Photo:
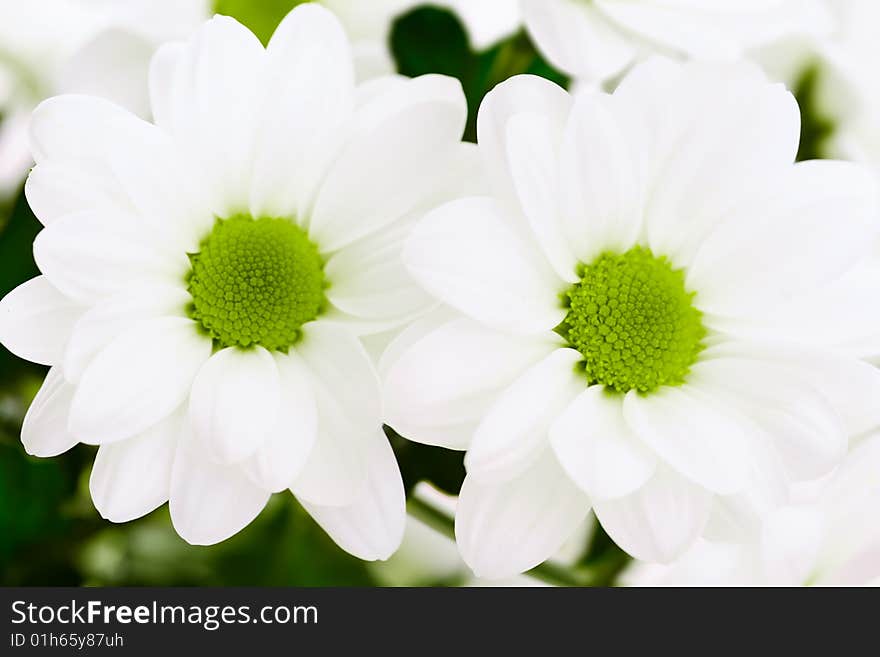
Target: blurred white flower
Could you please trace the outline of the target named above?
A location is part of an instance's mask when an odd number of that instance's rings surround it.
[[[876,63],[880,57],[880,41],[877,37],[880,26],[880,4],[874,0],[826,0],[827,7],[833,17],[832,28],[828,33],[811,38],[790,38],[758,51],[757,57],[770,75],[795,87],[809,71],[813,74],[813,83],[809,96],[804,98],[823,119],[831,123],[832,132],[826,143],[820,145],[822,154],[827,157],[842,157],[868,163],[880,172],[880,84],[876,72]]]
[[[147,74],[150,58],[161,42],[185,37],[203,21],[209,0],[0,0],[0,196],[7,194],[19,185],[32,161],[28,149],[27,128],[30,112],[44,98],[60,93],[85,93],[105,97],[143,116],[148,115]]]
[[[746,50],[778,39],[789,34],[822,32],[828,28],[829,18],[821,0],[645,0],[522,0],[523,14],[527,28],[538,46],[551,63],[563,71],[586,83],[601,82],[622,73],[637,60],[649,54],[658,52],[696,58],[735,59],[742,57]]]
[[[364,559],[386,558],[399,544],[404,522],[404,492],[394,456],[383,433],[379,381],[358,334],[385,330],[424,310],[427,300],[396,257],[413,214],[442,200],[476,153],[460,141],[468,110],[459,82],[442,76],[379,79],[356,87],[349,44],[337,18],[316,4],[296,8],[279,27],[266,50],[245,27],[225,16],[208,21],[187,43],[166,44],[155,55],[149,76],[155,126],[102,99],[73,95],[51,98],[33,112],[32,141],[37,164],[26,184],[27,199],[44,226],[33,247],[42,275],[13,290],[0,304],[0,340],[17,356],[52,367],[26,418],[21,437],[29,454],[52,457],[79,442],[100,445],[90,481],[94,503],[103,516],[115,522],[139,517],[169,499],[174,528],[190,543],[211,544],[238,532],[260,512],[271,494],[289,488],[341,547]]]
[[[755,516],[750,526],[739,532],[738,541],[726,542],[723,536],[702,539],[680,559],[668,565],[636,563],[623,575],[623,581],[631,586],[816,585],[845,586],[867,585],[880,586],[880,524],[875,520],[880,506],[880,434],[875,433],[859,442],[839,469],[831,476],[807,486],[796,487],[792,502],[763,517]]]
[[[429,4],[449,8],[457,14],[468,32],[472,48],[478,52],[489,48],[499,41],[517,31],[522,23],[522,16],[518,0],[435,0],[431,2],[418,2],[414,4]]]
[[[847,278],[857,262],[869,261],[878,231],[877,193],[872,175],[853,164],[838,162],[793,163],[799,140],[799,110],[792,95],[750,65],[688,64],[655,58],[630,72],[613,95],[590,92],[574,97],[544,79],[521,75],[499,85],[485,100],[478,116],[479,147],[493,183],[493,196],[462,198],[435,209],[417,224],[402,254],[410,272],[426,289],[461,315],[441,324],[419,321],[390,345],[383,365],[387,422],[408,439],[468,451],[456,529],[462,555],[477,575],[498,579],[532,568],[555,551],[592,508],[611,537],[634,557],[667,562],[684,552],[702,531],[715,498],[752,495],[830,472],[844,456],[848,438],[877,424],[880,372],[859,358],[878,345],[880,313],[870,299],[877,295],[877,279]]]

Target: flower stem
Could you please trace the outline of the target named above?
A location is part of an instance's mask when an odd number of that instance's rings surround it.
[[[530,570],[526,574],[545,583],[555,586],[575,587],[596,586],[606,586],[610,584],[608,575],[604,569],[581,566],[568,567],[551,561],[547,561]],[[428,502],[413,495],[407,502],[407,510],[409,514],[441,534],[454,541],[455,537],[454,519],[445,512]]]

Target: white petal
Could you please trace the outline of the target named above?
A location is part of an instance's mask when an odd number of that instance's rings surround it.
[[[364,445],[370,434],[382,426],[382,413],[379,382],[373,366],[361,343],[344,329],[321,321],[306,325],[303,340],[295,349],[311,373],[318,412],[318,439],[304,468],[291,489],[297,497],[321,506],[342,506],[351,504],[366,479]]]
[[[532,467],[518,478],[500,485],[482,485],[468,475],[462,488],[456,512],[456,535],[459,548],[465,561],[477,576],[492,579],[506,578],[528,570],[552,556],[577,529],[586,517],[590,507],[588,499],[568,478],[557,463],[550,449]]]
[[[566,284],[552,274],[542,255],[531,245],[521,240],[510,227],[504,212],[497,202],[488,198],[474,197],[451,202],[431,212],[418,223],[404,249],[403,258],[409,270],[423,287],[446,303],[482,322],[504,331],[520,333],[530,333],[553,329],[565,316],[558,294]]]
[[[105,211],[88,211],[59,218],[39,233],[34,242],[34,257],[41,271],[66,296],[86,304],[90,304],[135,284],[171,284],[180,280],[187,270],[186,253],[183,249],[173,254],[164,252],[149,242],[139,238],[138,232]]]
[[[806,584],[815,571],[818,559],[829,529],[817,508],[808,506],[792,506],[776,510],[767,517],[763,526],[760,545],[762,562],[768,579],[775,585],[784,586],[796,586]]]
[[[507,130],[510,119],[516,114],[525,113],[541,115],[561,132],[571,106],[571,99],[567,92],[557,85],[543,78],[530,75],[518,75],[501,83],[486,95],[480,106],[477,122],[478,142],[495,195],[510,203],[516,203],[518,199],[508,165],[507,152]]]
[[[712,496],[703,488],[664,468],[660,468],[644,486],[631,495],[614,500],[594,501],[594,510],[604,529],[619,546],[637,559],[655,562],[670,562],[685,552],[700,534],[708,518]]]
[[[612,76],[623,70],[635,56],[636,50],[627,35],[621,33],[590,3],[574,2],[570,0],[523,0],[522,7],[527,28],[541,51],[555,66],[572,75],[588,81],[600,81]]]
[[[294,347],[314,378],[327,389],[342,406],[353,423],[358,426],[373,428],[381,426],[382,410],[378,376],[373,365],[360,341],[343,328],[319,321],[305,325],[303,339]]]
[[[572,480],[594,500],[614,499],[630,494],[643,486],[654,473],[657,458],[638,440],[623,418],[623,396],[608,394],[602,386],[591,386],[581,393],[565,410],[550,428],[550,441],[560,463]]]
[[[204,364],[193,381],[190,399],[189,414],[193,437],[208,449],[212,457],[224,464],[238,463],[249,457],[261,447],[277,423],[280,403],[280,383],[278,370],[271,354],[264,348],[258,346],[253,349],[243,350],[233,347],[224,349],[214,354]]]
[[[61,158],[53,158],[42,162],[34,167],[29,174],[25,187],[26,197],[31,208],[39,220],[46,225],[66,215],[94,209],[103,206],[108,206],[118,211],[125,207],[126,199],[108,167],[96,162],[83,159],[69,160]]]
[[[174,528],[183,539],[194,545],[211,545],[229,538],[247,526],[262,510],[271,495],[250,481],[239,466],[225,466],[215,463],[193,438],[184,432],[180,439],[173,467],[169,507]]]
[[[830,402],[844,424],[846,435],[856,436],[873,429],[880,424],[880,407],[874,401],[880,397],[880,369],[870,364],[843,354],[822,350],[806,348],[784,342],[749,343],[731,342],[712,346],[706,353],[716,357],[727,356],[741,358],[749,358],[779,363],[785,367],[797,370],[798,375],[807,385],[811,386]]]
[[[151,89],[153,105],[161,108],[157,118],[158,125],[174,137],[205,176],[214,212],[223,217],[248,210],[251,176],[255,156],[254,147],[265,77],[265,52],[259,41],[248,29],[229,17],[215,16],[196,32],[183,50],[166,51],[153,71],[154,79]],[[176,68],[172,61],[176,54],[178,58]],[[168,93],[168,98],[156,97]]]
[[[172,469],[184,413],[176,413],[138,436],[117,443],[102,445],[98,450],[89,481],[89,488],[94,505],[102,517],[113,522],[126,522],[145,515],[166,502],[170,493]]]
[[[785,367],[784,362],[772,362],[743,358],[713,358],[697,364],[692,369],[692,379],[717,390],[731,404],[766,432],[766,439],[771,441],[790,474],[799,480],[812,479],[826,474],[839,464],[846,451],[848,437],[842,423],[830,402],[796,369]]]
[[[256,216],[305,216],[314,198],[318,182],[337,152],[334,146],[344,128],[343,124],[352,115],[355,91],[351,53],[346,36],[339,22],[324,8],[313,4],[305,4],[289,13],[274,32],[267,51],[267,80],[270,93],[258,132],[258,144],[251,197],[251,212]]]
[[[56,456],[67,451],[80,441],[67,429],[71,401],[74,393],[74,387],[66,382],[60,368],[55,366],[49,370],[46,378],[31,404],[24,419],[21,436],[22,442],[26,452],[32,456],[45,457]]]
[[[478,423],[501,392],[529,367],[551,353],[558,345],[550,339],[523,339],[488,329],[468,319],[458,319],[423,333],[407,346],[392,343],[387,350],[388,358],[387,372],[383,378],[386,409],[386,422],[402,435],[413,441],[454,449],[466,449]],[[410,335],[403,332],[397,342],[409,343]]]
[[[299,357],[293,352],[288,355],[274,354],[280,378],[281,394],[278,416],[275,427],[269,431],[267,438],[245,467],[255,482],[271,492],[279,492],[290,487],[305,465],[317,438],[318,423],[316,402],[309,373]]]
[[[577,282],[577,260],[563,231],[559,200],[561,188],[558,154],[561,140],[560,126],[554,124],[550,118],[543,114],[523,112],[510,118],[507,124],[506,135],[507,154],[511,175],[520,205],[547,259],[560,278],[570,283]]]
[[[564,232],[580,262],[589,262],[605,250],[627,251],[633,245],[641,230],[644,195],[642,180],[644,166],[638,152],[645,149],[645,138],[635,120],[627,120],[634,108],[619,97],[585,91],[578,96],[567,125],[561,150],[561,186]]]
[[[321,186],[311,218],[310,237],[326,252],[331,252],[391,223],[417,208],[447,164],[446,160],[460,140],[466,118],[466,103],[459,81],[444,76],[430,75],[408,81],[404,93],[389,93],[375,99],[355,117],[356,129]]]
[[[643,397],[631,390],[624,399],[624,416],[632,431],[670,466],[689,479],[716,493],[729,494],[737,492],[745,486],[748,480],[750,443],[753,438],[751,427],[731,409],[724,409],[690,386],[661,389]]]
[[[45,365],[52,365],[60,362],[74,323],[82,312],[81,308],[64,296],[48,282],[44,276],[39,276],[20,285],[0,300],[0,341],[7,349],[20,358]]]
[[[161,318],[148,321],[118,337],[99,353],[82,375],[72,402],[69,429],[78,439],[89,444],[101,444],[121,440],[138,434],[165,418],[188,397],[196,373],[211,354],[211,341],[200,335],[193,321],[181,318]]]
[[[652,249],[686,265],[700,243],[734,208],[753,195],[755,186],[774,183],[791,168],[798,148],[800,124],[798,105],[792,95],[781,85],[770,85],[758,70],[749,66],[730,66],[691,64],[682,67],[679,79],[667,89],[656,89],[649,105],[637,106],[645,124],[654,126],[649,195],[645,215],[647,238]]]
[[[364,487],[353,504],[341,507],[319,506],[303,501],[303,506],[326,532],[344,549],[358,558],[370,561],[387,559],[401,545],[406,517],[404,489],[399,469],[388,440],[381,431],[374,431],[365,450],[367,476]]]
[[[784,335],[787,341],[823,348],[831,347],[857,357],[873,359],[880,356],[880,304],[866,303],[880,287],[880,259],[869,257],[832,282],[812,290],[755,317],[728,320],[724,318],[711,318],[712,325],[725,333],[748,339],[771,340]]]
[[[124,332],[136,326],[138,322],[157,317],[170,316],[182,317],[191,298],[182,285],[176,286],[140,286],[127,288],[92,307],[79,318],[73,326],[69,341],[64,352],[64,373],[69,382],[77,383],[83,372],[95,356],[108,344]]]
[[[769,185],[766,196],[752,199],[703,243],[688,272],[688,285],[698,292],[697,300],[703,310],[724,315],[750,316],[835,279],[870,252],[878,231],[876,185],[872,174],[849,163],[824,161],[798,163],[776,184]]]
[[[324,270],[330,284],[326,292],[329,301],[339,310],[365,320],[379,321],[383,320],[400,322],[415,316],[424,311],[434,303],[432,298],[419,286],[403,265],[400,255],[413,224],[407,220],[345,247],[328,260]]]
[[[574,349],[558,349],[524,373],[505,390],[490,408],[478,427],[465,459],[468,476],[479,483],[498,483],[510,480],[525,471],[547,448],[547,431],[552,422],[587,384],[586,379],[576,371],[576,365],[583,357]]]
[[[32,129],[32,141],[38,163],[48,159],[74,165],[86,159],[85,171],[90,178],[104,181],[97,191],[91,212],[107,211],[107,199],[129,199],[125,212],[114,211],[118,215],[109,225],[127,223],[138,228],[138,243],[158,239],[160,245],[170,245],[175,253],[182,255],[198,246],[201,230],[214,219],[205,200],[199,172],[159,128],[102,99],[84,96],[66,95],[45,100],[35,111]],[[133,221],[124,216],[133,209],[138,213]]]
[[[104,30],[79,48],[64,62],[59,74],[58,89],[59,93],[77,93],[106,98],[145,118],[150,113],[147,90],[147,73],[154,45],[146,38],[121,27],[112,27]]]

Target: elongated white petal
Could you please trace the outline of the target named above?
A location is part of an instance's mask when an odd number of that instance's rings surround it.
[[[189,411],[192,432],[195,438],[210,451],[213,458],[224,464],[237,463],[251,456],[262,446],[277,423],[280,401],[280,380],[275,361],[266,349],[259,346],[247,351],[234,348],[226,348],[216,353],[202,366],[192,384]]]
[[[583,358],[577,351],[570,349],[558,349],[528,370],[506,389],[490,408],[478,427],[465,459],[469,477],[478,483],[500,483],[514,478],[526,470],[548,448],[548,427],[586,385],[586,380],[576,372],[575,364]]]
[[[133,285],[151,284],[156,285],[171,285],[178,282],[187,271],[186,252],[182,250],[173,254],[164,252],[149,241],[143,241],[129,223],[120,222],[118,216],[110,213],[105,209],[68,215],[55,221],[39,233],[34,242],[34,258],[46,278],[66,296],[85,305],[90,305]]]
[[[365,485],[354,503],[340,507],[315,505],[303,500],[303,506],[330,536],[344,549],[358,558],[370,561],[387,559],[396,551],[402,541],[406,515],[403,484],[398,466],[388,440],[381,431],[374,431],[364,447],[367,473]]]
[[[83,309],[63,295],[42,275],[20,285],[0,300],[0,341],[7,349],[20,358],[45,365],[53,365],[60,362],[73,326]]]
[[[547,450],[527,471],[517,478],[499,485],[482,485],[468,475],[462,488],[456,512],[456,538],[463,558],[477,576],[492,579],[506,578],[528,570],[552,556],[577,529],[584,520],[590,508],[589,500],[569,479],[561,469],[551,450]]]
[[[265,79],[265,52],[259,41],[248,29],[229,17],[215,16],[195,33],[185,49],[165,52],[153,70],[154,81],[151,87],[152,103],[159,107],[158,124],[174,138],[204,175],[212,208],[221,217],[248,210],[251,176],[255,155],[254,150],[255,136],[260,118],[258,110]]]
[[[31,404],[24,419],[21,436],[22,442],[26,452],[34,456],[43,457],[56,456],[67,451],[80,441],[68,430],[68,422],[71,401],[74,393],[74,387],[65,381],[61,368],[52,367]]]
[[[647,396],[641,396],[634,391],[627,393],[624,402],[624,417],[634,433],[671,467],[692,481],[716,493],[727,494],[738,492],[746,485],[748,479],[750,446],[753,436],[746,421],[730,409],[725,409],[687,385],[675,388],[662,388]]]
[[[314,4],[308,4],[297,8],[284,19],[275,31],[267,49],[267,84],[271,94],[260,121],[250,207],[254,216],[305,216],[313,201],[321,178],[337,152],[341,134],[354,109],[354,78],[350,48],[341,25],[327,10]]]
[[[522,5],[526,26],[542,53],[558,68],[588,82],[601,81],[622,71],[636,55],[635,45],[600,13],[592,4],[561,0],[550,2],[543,0],[523,0]]]
[[[380,96],[362,109],[356,118],[355,132],[331,168],[320,189],[310,221],[310,237],[326,251],[331,252],[392,223],[419,207],[425,195],[447,164],[445,158],[460,141],[466,118],[466,103],[459,81],[444,76],[430,75],[408,81],[405,95],[391,94]],[[390,108],[382,107],[383,103],[391,104]]]
[[[519,333],[531,333],[550,330],[559,324],[565,314],[558,297],[565,284],[553,275],[542,255],[529,243],[520,239],[510,225],[503,209],[494,199],[474,197],[451,202],[431,212],[417,224],[403,251],[403,258],[409,270],[422,286],[438,298],[477,320],[504,331]]]
[[[158,317],[169,316],[182,317],[191,298],[183,286],[157,285],[148,285],[127,288],[92,307],[79,318],[73,326],[69,341],[64,351],[64,375],[71,383],[76,383],[93,358],[108,344],[124,332],[135,327],[138,322]]]
[[[683,67],[677,80],[649,106],[635,105],[645,125],[651,126],[650,185],[645,211],[645,228],[651,249],[685,265],[690,262],[697,247],[733,209],[755,194],[760,186],[776,184],[792,166],[798,147],[800,120],[796,100],[782,85],[769,85],[759,71],[748,66],[690,64]],[[763,221],[756,230],[767,229]],[[743,230],[743,226],[733,222],[737,230]]]
[[[750,316],[835,279],[870,253],[880,225],[877,219],[877,188],[872,174],[848,162],[813,161],[796,164],[786,176],[769,187],[765,196],[759,196],[739,209],[703,243],[688,273],[688,283],[697,293],[697,300],[703,310],[727,316]],[[761,240],[750,239],[755,234],[761,234]]]
[[[550,428],[549,437],[560,464],[575,483],[595,501],[618,498],[632,493],[643,486],[654,473],[657,459],[639,440],[626,423],[623,416],[623,397],[606,393],[602,386],[591,386],[572,401]]]
[[[772,442],[779,456],[791,475],[800,480],[813,479],[828,473],[839,464],[845,453],[848,439],[843,424],[829,401],[806,379],[795,369],[785,367],[783,363],[741,358],[716,358],[694,365],[692,379],[719,391],[732,406],[736,407],[766,432],[766,439]]]
[[[617,544],[631,555],[641,560],[667,563],[683,554],[700,534],[708,518],[712,496],[709,492],[666,468],[660,468],[644,486],[630,495],[613,500],[594,501],[594,510],[603,527]]]
[[[89,488],[94,505],[102,517],[113,522],[126,522],[145,515],[167,501],[170,493],[172,471],[178,440],[185,415],[179,411],[138,436],[119,442],[100,446],[96,456],[89,482]]]
[[[571,99],[564,89],[543,78],[530,75],[519,75],[504,81],[487,94],[481,104],[478,116],[477,127],[479,145],[494,193],[506,202],[516,205],[518,197],[508,164],[507,151],[507,131],[509,122],[514,115],[522,113],[538,114],[561,132],[571,106]],[[529,230],[523,221],[520,229]]]
[[[288,355],[274,354],[280,379],[281,393],[277,419],[274,427],[270,430],[266,439],[246,465],[249,476],[267,491],[279,492],[290,487],[305,465],[316,442],[318,425],[317,408],[311,380],[307,369],[295,352]]]
[[[412,221],[404,221],[350,245],[337,252],[328,260],[324,270],[330,285],[327,291],[328,300],[339,310],[368,321],[393,321],[402,322],[423,312],[434,304],[434,300],[417,283],[405,268],[400,256],[404,244],[412,228]]]
[[[499,394],[529,367],[551,353],[559,345],[550,339],[523,339],[488,329],[469,319],[457,319],[412,337],[406,331],[386,350],[387,370],[383,378],[386,422],[410,440],[453,449],[467,449],[477,425]]]
[[[127,202],[119,186],[108,167],[97,161],[84,159],[65,159],[60,157],[42,161],[31,170],[25,186],[25,191],[28,203],[36,216],[45,226],[66,215],[104,207],[114,208],[117,212],[124,211]]]
[[[303,341],[295,348],[311,374],[318,412],[318,438],[306,464],[291,489],[298,498],[323,506],[344,506],[352,503],[364,483],[366,476],[364,445],[370,434],[382,426],[382,414],[379,382],[373,366],[361,343],[343,328],[324,322],[317,322],[306,326]]]
[[[580,262],[590,262],[600,253],[607,250],[625,251],[632,247],[641,229],[644,191],[642,181],[644,165],[639,153],[647,139],[640,129],[638,122],[630,118],[633,108],[616,96],[585,92],[577,98],[566,129],[560,155],[562,220],[565,235]]]
[[[563,230],[562,209],[559,201],[562,189],[561,174],[557,154],[562,137],[560,127],[544,114],[524,112],[512,117],[507,123],[506,142],[508,163],[518,200],[528,222],[549,263],[562,280],[572,283],[577,281],[577,259]]]
[[[262,510],[271,495],[252,482],[238,465],[226,466],[215,463],[185,429],[179,441],[173,468],[169,504],[172,523],[178,534],[189,543],[195,545],[211,545],[229,538],[247,526]]]
[[[211,354],[211,341],[199,334],[193,321],[181,318],[162,318],[148,321],[120,336],[99,353],[84,372],[76,389],[70,412],[69,430],[80,440],[89,444],[101,444],[118,441],[139,434],[166,417],[188,397],[196,373]]]
[[[816,506],[786,506],[768,515],[763,524],[760,540],[760,555],[765,574],[772,584],[782,586],[796,586],[805,584],[815,572],[822,549],[829,530],[820,510]]]

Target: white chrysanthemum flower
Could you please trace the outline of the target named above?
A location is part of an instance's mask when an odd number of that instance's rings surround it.
[[[28,147],[27,126],[31,111],[44,98],[60,93],[86,93],[105,97],[143,115],[148,114],[147,75],[150,58],[157,47],[164,41],[184,38],[204,20],[209,0],[122,0],[110,3],[103,0],[0,0],[0,194],[7,193],[21,182],[31,161]]]
[[[755,516],[735,542],[702,539],[681,558],[669,565],[636,563],[624,574],[623,581],[631,586],[780,585],[880,586],[880,524],[875,520],[880,503],[880,435],[875,433],[860,442],[847,457],[843,465],[831,476],[795,491],[792,503],[762,517]]]
[[[791,94],[749,65],[678,64],[657,58],[636,68],[612,95],[590,92],[574,97],[544,79],[521,75],[498,86],[485,100],[478,118],[479,145],[494,184],[494,196],[462,198],[434,210],[417,225],[404,250],[404,261],[426,290],[463,315],[439,326],[425,319],[402,333],[385,355],[386,421],[405,437],[468,452],[456,528],[462,556],[479,576],[505,577],[546,560],[592,508],[613,539],[635,557],[665,562],[682,553],[701,532],[715,499],[756,494],[793,478],[814,478],[832,469],[845,454],[848,437],[875,425],[880,373],[858,357],[876,348],[880,314],[868,300],[876,296],[877,280],[846,278],[853,265],[869,258],[878,230],[876,190],[870,173],[843,161],[793,164],[799,137],[798,108]]]
[[[311,5],[296,8],[280,25],[267,49],[243,25],[222,16],[209,21],[188,42],[163,45],[152,62],[150,88],[155,126],[108,102],[87,96],[62,96],[45,101],[33,114],[32,136],[37,164],[26,184],[27,198],[44,226],[33,249],[43,275],[15,289],[0,303],[0,339],[15,355],[53,367],[26,417],[21,437],[29,454],[57,455],[78,442],[100,445],[89,485],[96,506],[108,520],[125,521],[143,515],[168,499],[175,528],[189,543],[210,544],[236,533],[258,514],[272,493],[290,488],[318,522],[347,550],[365,559],[386,558],[398,544],[404,523],[404,495],[395,459],[382,430],[379,378],[356,334],[385,329],[421,312],[427,300],[396,257],[412,216],[458,185],[449,174],[465,176],[473,147],[459,143],[466,119],[466,104],[458,81],[440,76],[380,79],[356,88],[348,42],[340,23],[325,9]]]
[[[826,29],[829,19],[820,0],[713,0],[709,2],[689,0],[597,0],[590,2],[579,0],[521,0],[526,26],[539,48],[556,67],[584,82],[600,82],[620,74],[644,55],[657,52],[697,58],[738,59],[747,50],[794,33],[812,33]]]

